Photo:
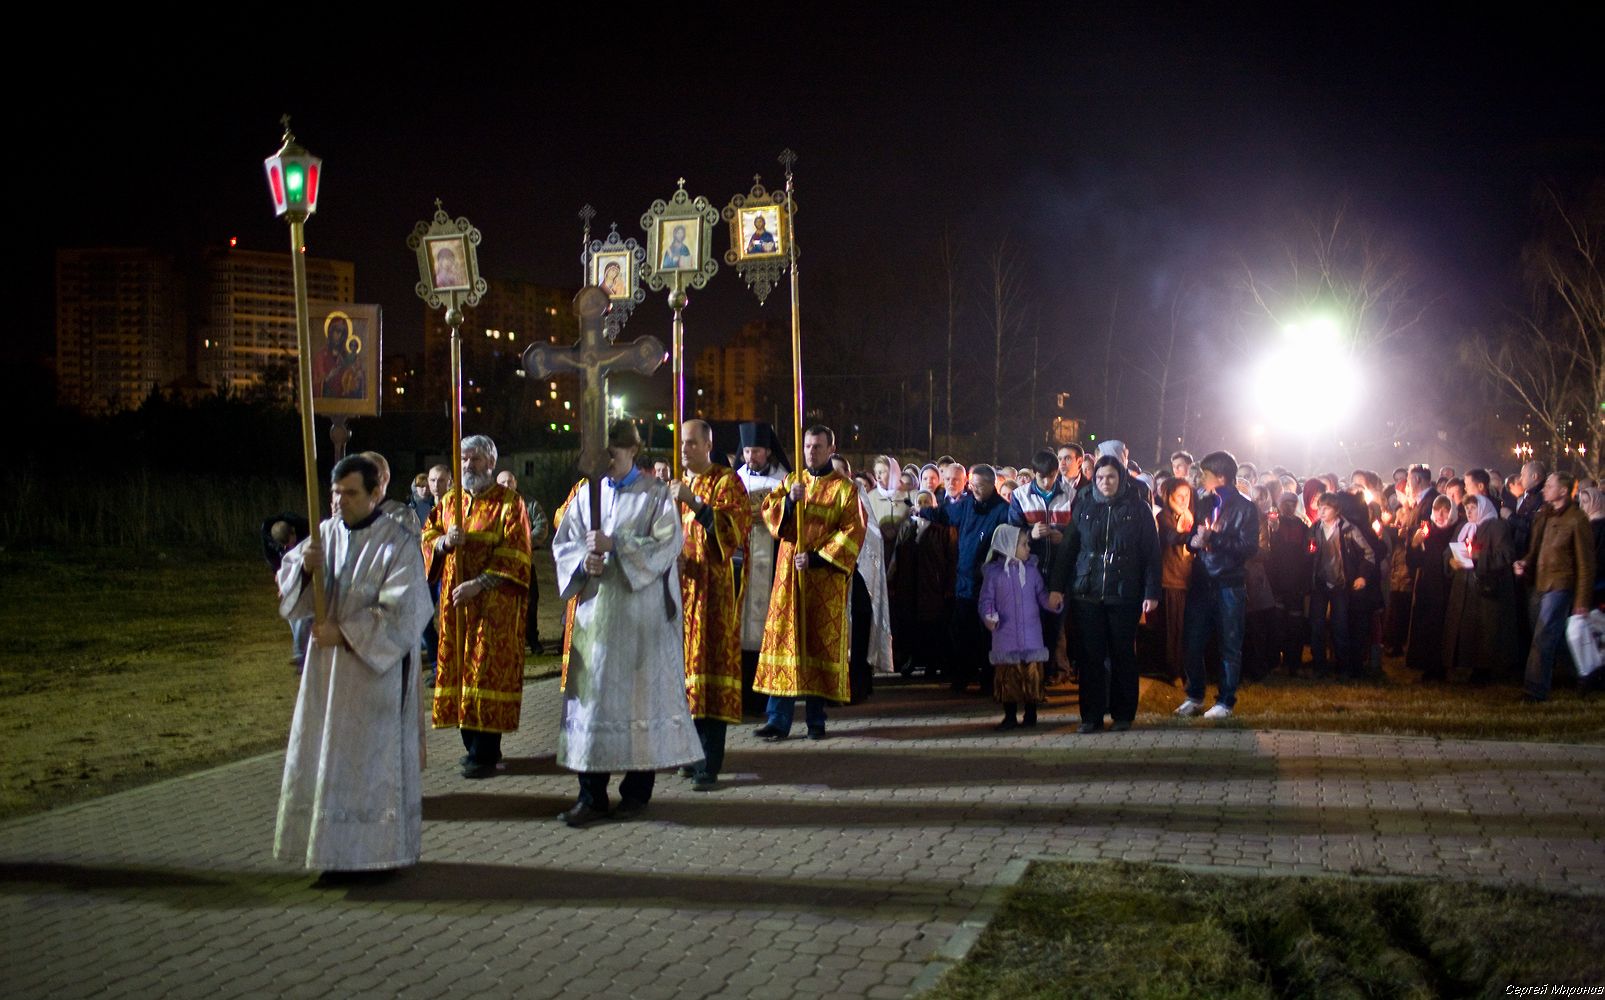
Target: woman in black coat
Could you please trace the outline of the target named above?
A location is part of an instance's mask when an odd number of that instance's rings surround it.
[[[1085,665],[1080,678],[1081,733],[1102,731],[1105,714],[1111,715],[1115,731],[1129,729],[1137,710],[1138,682],[1135,641],[1140,615],[1156,609],[1161,592],[1161,557],[1154,515],[1117,458],[1104,455],[1094,466],[1091,489],[1076,499],[1069,528],[1055,556],[1049,596],[1057,608],[1068,593],[1080,632]]]
[[[1447,547],[1458,531],[1452,500],[1439,494],[1432,502],[1430,517],[1411,533],[1406,554],[1407,564],[1413,575],[1413,599],[1406,652],[1406,667],[1422,672],[1423,680],[1443,680],[1443,630],[1449,595],[1450,574],[1446,561]]]

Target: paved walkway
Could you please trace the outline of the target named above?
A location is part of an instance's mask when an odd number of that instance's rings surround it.
[[[276,865],[269,854],[282,756],[275,754],[0,825],[0,961],[7,997],[469,997],[907,996],[929,980],[984,921],[994,886],[1029,857],[1148,860],[1283,873],[1380,873],[1438,876],[1605,892],[1605,748],[1184,728],[1078,737],[1063,706],[1027,735],[993,734],[991,706],[928,686],[885,687],[870,704],[833,713],[831,741],[762,745],[745,726],[732,732],[727,789],[703,795],[666,775],[645,818],[572,831],[551,819],[572,800],[574,778],[554,766],[556,682],[544,680],[527,689],[524,731],[507,738],[508,767],[497,779],[472,784],[455,776],[456,733],[434,733],[425,785],[424,864],[382,885],[336,891],[310,889],[311,876]]]

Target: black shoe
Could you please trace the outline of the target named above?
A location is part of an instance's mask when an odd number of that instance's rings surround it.
[[[1085,734],[1093,734],[1103,732],[1104,726],[1101,721],[1095,722],[1087,721],[1089,722],[1082,722],[1078,727],[1078,733]]]
[[[995,731],[1009,731],[1018,728],[1019,724],[1013,716],[1005,717],[1005,718],[993,727]]]
[[[753,735],[763,739],[785,738],[788,734],[771,724],[767,723],[758,727],[753,730]]]
[[[1037,723],[1037,715],[1035,706],[1031,706],[1024,709],[1022,725],[1025,727],[1034,727]]]
[[[611,813],[606,809],[598,809],[587,803],[577,803],[572,807],[556,817],[570,827],[578,828],[608,817]]]
[[[704,772],[696,775],[692,778],[692,791],[704,792],[714,790],[717,786],[717,776]]]
[[[619,820],[628,820],[636,818],[646,809],[648,803],[626,798],[621,800],[618,806],[612,810],[613,817]]]
[[[537,639],[529,642],[528,647],[531,654],[538,656],[545,655],[544,647],[541,640]]]
[[[697,772],[691,765],[685,765],[677,769],[677,775],[682,778],[693,778]]]
[[[826,730],[822,728],[809,728],[807,735],[808,739],[817,741],[827,739],[828,737]]]
[[[340,888],[378,883],[388,880],[399,872],[400,868],[386,868],[382,869],[356,870],[333,870],[321,872],[319,878],[313,883],[312,888]]]
[[[460,768],[468,766],[472,761],[472,755],[467,753],[466,753],[459,758],[457,763]]]
[[[1115,720],[1110,727],[1111,732],[1124,732],[1129,731],[1132,727],[1132,721]]]
[[[485,779],[495,775],[497,769],[495,764],[469,762],[463,765],[461,771],[462,777],[473,780]]]

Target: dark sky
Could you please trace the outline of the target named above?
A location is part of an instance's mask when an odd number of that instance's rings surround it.
[[[321,211],[308,227],[311,253],[355,260],[359,297],[384,305],[388,349],[416,349],[421,329],[415,266],[403,240],[437,197],[480,226],[482,272],[573,284],[579,275],[577,208],[586,201],[631,237],[651,200],[671,194],[678,175],[720,207],[758,173],[777,186],[779,149],[797,150],[805,318],[903,332],[931,322],[938,304],[926,293],[932,235],[950,225],[973,262],[1003,233],[1025,250],[1043,331],[1074,343],[1106,308],[1109,285],[1154,289],[1179,254],[1249,248],[1264,230],[1343,199],[1421,258],[1443,292],[1442,332],[1474,323],[1508,293],[1539,181],[1573,185],[1605,172],[1601,77],[1593,32],[1552,13],[1542,18],[1402,15],[1394,8],[1269,9],[1216,15],[1194,5],[1156,16],[1016,5],[994,11],[894,4],[878,11],[815,6],[789,27],[782,8],[696,6],[704,21],[500,19],[455,28],[451,41],[405,40],[393,25],[307,26],[305,69],[281,73],[265,22],[221,26],[208,38],[141,22],[99,31],[36,88],[51,97],[15,111],[14,145],[40,149],[18,188],[25,225],[46,227],[54,245],[219,243],[237,235],[244,247],[278,249],[288,238],[271,213],[259,162],[277,147],[279,114],[290,111],[298,137],[326,161]],[[783,293],[763,310],[728,269],[687,310],[688,342],[719,340],[749,318],[783,318]],[[49,349],[51,261],[42,253],[28,263],[36,288],[19,342],[35,352]],[[668,310],[654,295],[637,312],[626,334],[667,333]],[[473,18],[477,8],[452,4],[451,17]]]

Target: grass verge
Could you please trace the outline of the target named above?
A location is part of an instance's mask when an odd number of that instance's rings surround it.
[[[1547,703],[1522,704],[1519,684],[1454,685],[1425,683],[1396,659],[1385,664],[1385,677],[1352,681],[1337,681],[1279,675],[1239,688],[1234,717],[1215,723],[1176,719],[1171,713],[1185,698],[1181,689],[1145,677],[1140,684],[1140,725],[1179,726],[1213,725],[1230,728],[1344,732],[1428,737],[1586,743],[1605,743],[1605,694],[1582,694],[1568,686],[1558,686]]]
[[[0,552],[0,698],[7,710],[0,728],[0,819],[21,815],[283,747],[299,682],[291,664],[288,626],[277,616],[276,589],[261,560],[175,552],[138,555],[120,549],[89,552]],[[527,658],[528,679],[557,673],[558,656]],[[553,607],[544,635],[562,634]]]
[[[1605,900],[1446,882],[1381,882],[1326,878],[1201,875],[1159,865],[1038,863],[1031,865],[966,959],[947,972],[923,1000],[959,1000],[1079,997],[1413,997],[1506,995],[1506,986],[1605,984]]]

